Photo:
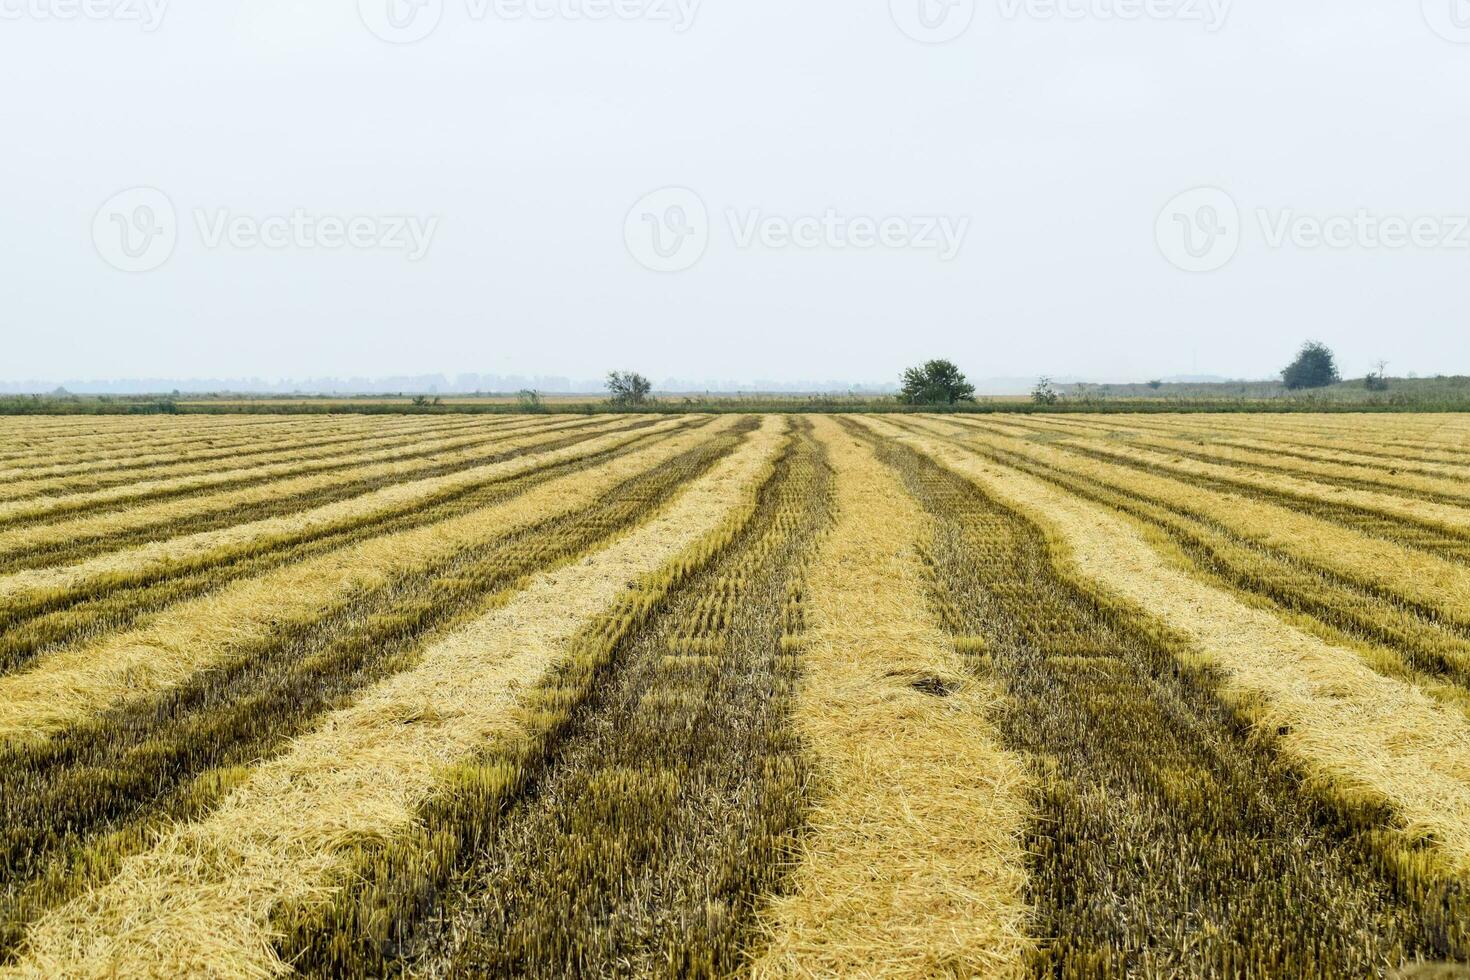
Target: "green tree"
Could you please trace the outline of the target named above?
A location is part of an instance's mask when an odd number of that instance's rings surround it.
[[[645,404],[649,399],[652,387],[648,379],[636,372],[611,371],[607,377],[606,386],[611,396],[610,400],[613,404],[628,406]]]
[[[900,401],[907,404],[944,405],[974,401],[975,390],[955,364],[947,360],[929,360],[920,367],[910,368],[904,371],[902,378]]]
[[[1032,399],[1036,404],[1045,405],[1055,405],[1060,399],[1060,393],[1055,387],[1050,377],[1042,376],[1032,390]]]
[[[1341,381],[1333,353],[1324,343],[1309,341],[1303,345],[1295,360],[1282,371],[1283,382],[1288,390],[1296,390],[1326,387]]]

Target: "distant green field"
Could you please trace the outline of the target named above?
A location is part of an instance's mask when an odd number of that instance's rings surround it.
[[[1210,383],[1132,384],[1066,385],[1063,394],[1073,398],[1112,400],[1159,400],[1184,399],[1212,401],[1285,401],[1319,406],[1323,402],[1368,405],[1415,403],[1445,403],[1470,401],[1470,376],[1446,376],[1431,378],[1389,378],[1387,391],[1370,391],[1362,379],[1346,380],[1325,388],[1302,391],[1291,391],[1278,381],[1247,381]]]
[[[1249,381],[1208,383],[1072,384],[1058,386],[1059,401],[1043,406],[1024,396],[980,396],[975,402],[945,406],[902,405],[894,396],[764,393],[657,393],[649,403],[637,406],[614,406],[598,394],[546,394],[531,406],[514,394],[450,395],[279,396],[232,393],[173,395],[29,395],[0,397],[0,415],[91,414],[479,414],[541,412],[584,414],[616,412],[661,413],[869,413],[928,411],[967,413],[1184,412],[1470,412],[1470,376],[1389,379],[1387,390],[1371,391],[1360,378],[1319,389],[1290,391],[1277,381]]]

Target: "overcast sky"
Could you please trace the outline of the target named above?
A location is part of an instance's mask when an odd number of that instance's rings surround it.
[[[1306,337],[1328,341],[1353,375],[1385,357],[1392,373],[1470,371],[1470,0],[1076,0],[203,0],[0,0],[0,216],[0,378],[372,375],[447,372],[592,376],[627,366],[657,377],[882,380],[924,356],[951,356],[974,376],[1078,375],[1108,380],[1196,373],[1269,376]]]

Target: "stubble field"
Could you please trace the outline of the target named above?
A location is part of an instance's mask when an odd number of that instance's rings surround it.
[[[448,416],[8,418],[0,427],[0,977],[714,976],[1251,977],[1470,976],[1470,678],[1470,422],[1462,416]]]

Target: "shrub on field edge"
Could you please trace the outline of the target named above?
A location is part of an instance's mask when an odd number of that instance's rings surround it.
[[[611,371],[607,376],[606,386],[611,395],[610,402],[615,405],[628,406],[642,405],[650,401],[651,383],[647,378],[636,372]]]
[[[1295,360],[1281,372],[1286,389],[1295,390],[1327,387],[1341,380],[1332,351],[1324,343],[1309,341],[1303,345]]]
[[[929,360],[923,366],[906,369],[902,375],[899,399],[901,403],[913,405],[950,405],[960,402],[974,402],[975,388],[954,363],[943,359]]]
[[[1376,392],[1388,391],[1390,386],[1386,371],[1387,367],[1387,361],[1379,361],[1375,370],[1367,375],[1364,380],[1365,390]]]

